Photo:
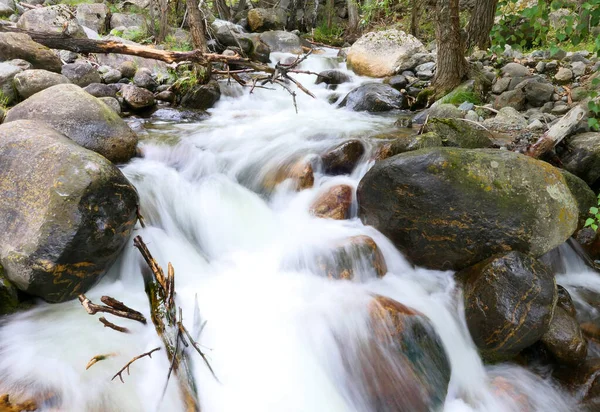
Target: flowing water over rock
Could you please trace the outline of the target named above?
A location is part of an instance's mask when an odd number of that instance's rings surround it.
[[[350,220],[319,219],[309,213],[312,202],[329,187],[342,184],[355,188],[372,163],[376,147],[365,137],[386,131],[396,119],[339,109],[327,102],[332,93],[322,85],[311,85],[315,78],[301,74],[297,77],[317,95],[316,101],[299,93],[297,115],[288,92],[257,89],[251,94],[236,86],[224,87],[225,94],[208,119],[198,122],[153,121],[144,125],[148,133],[141,145],[143,156],[122,167],[125,174],[137,188],[147,228],[136,227],[163,268],[170,261],[175,267],[177,302],[183,309],[184,320],[197,334],[203,321],[207,322],[199,339],[219,380],[215,380],[199,358],[194,358],[194,371],[203,412],[356,411],[428,410],[374,403],[358,369],[365,367],[359,347],[373,343],[368,310],[374,295],[389,297],[428,316],[441,339],[452,373],[443,411],[571,411],[570,398],[547,381],[514,364],[484,366],[466,330],[462,300],[451,273],[413,268],[381,233],[360,223],[353,205]],[[104,327],[75,301],[52,305],[42,303],[29,311],[6,318],[0,329],[0,393],[23,393],[43,398],[42,410],[81,411],[177,411],[183,408],[173,378],[163,397],[169,366],[163,351],[133,364],[124,384],[110,378],[133,357],[161,345],[153,326],[126,322],[131,334],[122,334]],[[86,295],[97,303],[102,295],[110,295],[150,316],[142,279],[139,253],[129,245],[103,281]],[[373,239],[381,250],[388,273],[381,278],[365,261],[364,249],[348,247],[349,271],[354,272],[353,281],[329,279],[327,271],[315,262],[324,255],[338,253],[340,242],[363,234]],[[367,149],[361,161],[349,176],[325,176],[319,156],[346,140],[360,138]],[[313,163],[314,186],[298,192],[291,179],[272,187],[263,183],[273,172],[300,159]],[[311,57],[302,67],[315,72],[339,67],[331,53]],[[353,83],[340,85],[335,92],[341,97],[365,79],[355,78]],[[97,354],[115,354],[85,371],[85,364]],[[395,364],[394,353],[380,351],[390,364]],[[425,370],[426,380],[437,372]]]

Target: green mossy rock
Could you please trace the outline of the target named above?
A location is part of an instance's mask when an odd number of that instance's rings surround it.
[[[589,210],[592,206],[597,206],[597,199],[595,194],[585,181],[571,173],[563,169],[560,169],[565,181],[577,203],[579,211],[579,228],[583,227],[587,218],[590,217]]]
[[[0,125],[0,237],[0,262],[4,267],[7,278],[20,290],[51,302],[60,302],[76,298],[78,294],[85,292],[104,275],[128,239],[136,221],[138,198],[136,190],[116,167],[105,158],[80,146],[40,121],[22,120]]]
[[[5,315],[12,313],[16,311],[19,303],[17,292],[17,290],[13,284],[4,276],[4,270],[0,264],[0,316]]]
[[[444,119],[440,118],[430,118],[426,126],[428,131],[433,132],[441,137],[443,145],[449,147],[457,147],[469,149],[482,148],[488,148],[492,146],[492,134],[482,127],[478,127],[461,119],[451,118]]]
[[[386,235],[414,264],[428,268],[460,270],[498,253],[516,250],[538,257],[561,244],[570,237],[577,227],[579,211],[577,204],[560,170],[545,162],[512,152],[487,149],[429,148],[405,153],[378,162],[361,180],[357,192],[360,219],[366,224],[372,225]]]
[[[497,360],[508,359],[518,354],[522,350],[538,341],[548,330],[557,301],[557,288],[553,274],[541,263],[535,259],[522,253],[514,252],[494,256],[456,274],[457,278],[463,283],[466,322],[474,342],[480,350],[483,357],[488,360]]]

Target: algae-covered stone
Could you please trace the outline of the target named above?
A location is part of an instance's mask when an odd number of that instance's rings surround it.
[[[576,201],[579,211],[579,227],[583,226],[587,218],[590,217],[589,210],[592,207],[597,205],[597,199],[595,194],[585,181],[571,173],[563,169],[559,169],[562,173],[566,183]]]
[[[414,264],[436,269],[461,269],[483,260],[495,254],[513,250],[540,256],[567,240],[577,227],[578,211],[577,203],[560,171],[547,163],[513,152],[485,149],[431,148],[400,154],[377,163],[361,180],[357,192],[360,220],[382,231]]]
[[[535,259],[522,253],[513,251],[506,254],[496,255],[456,274],[463,284],[466,323],[474,342],[486,359],[495,360],[511,358],[527,347],[535,343],[547,332],[557,300],[557,289],[553,274],[541,263]]]
[[[71,84],[59,84],[37,93],[14,107],[8,112],[5,123],[25,119],[39,120],[46,123],[84,147],[100,154],[113,162],[125,162],[131,159],[135,154],[138,138],[120,116],[104,103],[86,92],[78,86]]]
[[[477,126],[459,119],[452,119],[430,118],[427,124],[427,130],[435,133],[441,137],[444,146],[466,148],[466,149],[487,148],[492,146],[492,137],[491,133],[483,128],[483,126]]]
[[[17,307],[19,303],[17,292],[17,290],[13,284],[5,277],[3,268],[0,264],[0,316],[5,315],[12,313],[17,310]]]
[[[0,228],[0,262],[4,267],[7,276],[20,290],[52,302],[60,302],[72,299],[85,292],[103,276],[127,241],[135,223],[138,197],[134,188],[117,168],[105,158],[82,147],[40,121],[21,120],[0,125]]]

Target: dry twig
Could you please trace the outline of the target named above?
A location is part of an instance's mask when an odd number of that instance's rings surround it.
[[[92,302],[82,293],[79,297],[80,302],[86,311],[91,315],[101,312],[108,313],[118,317],[134,320],[144,324],[146,324],[146,318],[140,313],[130,308],[118,301],[112,298],[104,296],[100,299],[108,305],[97,305]]]
[[[86,366],[86,370],[87,370],[94,365],[99,362],[115,356],[114,352],[109,354],[97,355],[95,356],[91,359],[90,360]]]
[[[142,354],[135,357],[126,364],[120,371],[115,374],[111,380],[113,380],[118,376],[123,384],[124,382],[122,375],[123,371],[127,371],[128,376],[130,373],[129,368],[134,362],[146,356],[150,358],[152,357],[152,353],[161,349],[160,347],[157,347],[148,352]]]

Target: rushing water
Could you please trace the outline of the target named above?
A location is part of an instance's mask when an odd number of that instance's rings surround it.
[[[333,93],[343,96],[365,78],[358,78],[334,92],[313,84],[314,77],[298,74],[298,79],[315,93],[317,100],[298,93],[298,115],[286,91],[257,89],[251,94],[237,86],[223,85],[225,95],[203,122],[178,124],[156,121],[146,124],[147,136],[140,146],[144,155],[122,168],[139,192],[147,227],[135,229],[163,267],[172,261],[176,274],[177,303],[183,308],[184,321],[197,335],[200,323],[207,322],[199,339],[219,380],[215,380],[198,357],[193,366],[203,412],[243,411],[376,411],[362,395],[361,383],[348,379],[338,340],[357,344],[369,336],[367,305],[373,293],[388,296],[429,316],[442,340],[452,367],[452,378],[443,411],[517,411],[528,405],[530,411],[573,411],[570,398],[552,385],[517,365],[483,366],[466,329],[460,295],[450,273],[413,268],[384,236],[355,217],[345,221],[318,219],[308,214],[309,205],[321,191],[334,184],[356,185],[371,165],[374,148],[366,137],[390,127],[395,119],[338,109],[327,102]],[[0,329],[0,393],[48,394],[45,410],[78,411],[176,411],[182,408],[175,385],[171,384],[162,396],[169,365],[163,350],[134,363],[124,384],[110,379],[130,358],[161,345],[152,325],[145,326],[120,319],[114,321],[132,330],[127,335],[105,328],[76,302],[53,305],[41,303],[33,309],[7,318]],[[298,192],[286,181],[270,192],[260,185],[268,174],[295,159],[315,157],[348,138],[363,138],[368,152],[351,176],[324,176],[316,162],[314,188]],[[382,250],[389,273],[380,280],[364,267],[360,256],[354,256],[355,281],[330,280],[311,262],[345,238],[362,234],[371,236]],[[87,296],[97,303],[102,295],[110,295],[150,316],[142,279],[139,255],[130,242],[107,276]],[[303,63],[303,69],[317,71],[333,68],[345,69],[330,50]],[[113,354],[86,371],[85,364],[97,354]]]

